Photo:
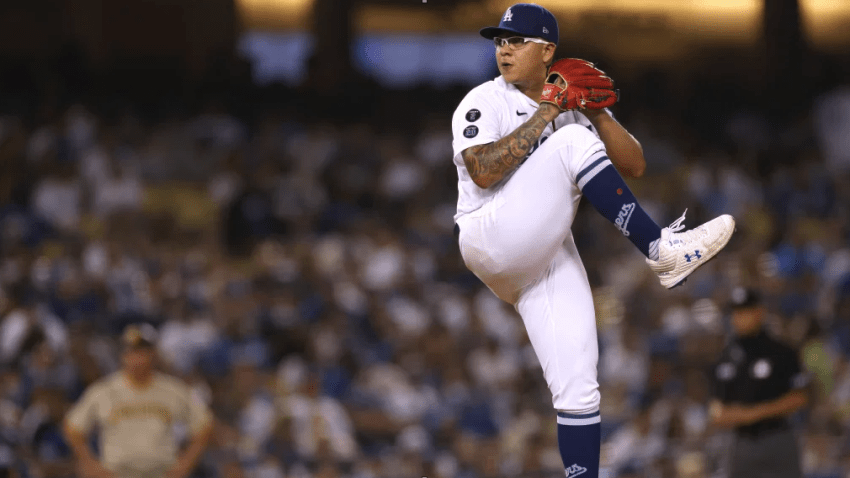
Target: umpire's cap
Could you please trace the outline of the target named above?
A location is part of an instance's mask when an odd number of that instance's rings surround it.
[[[129,349],[140,348],[154,348],[157,341],[158,335],[154,327],[149,324],[144,323],[142,324],[133,324],[126,327],[122,335],[122,342],[125,347]]]
[[[737,287],[732,291],[729,306],[733,310],[753,308],[761,305],[762,302],[760,294],[754,289],[742,287]]]
[[[558,43],[559,36],[557,20],[551,12],[541,6],[534,4],[520,3],[512,6],[507,9],[497,27],[487,27],[480,30],[481,36],[490,40],[505,33],[527,37],[538,37],[555,44]]]

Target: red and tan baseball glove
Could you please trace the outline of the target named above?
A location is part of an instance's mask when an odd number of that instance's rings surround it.
[[[619,98],[619,90],[614,90],[614,81],[591,63],[584,60],[568,58],[555,61],[549,68],[546,82],[541,97],[541,103],[546,102],[554,104],[563,111],[578,109],[601,109],[613,105]]]

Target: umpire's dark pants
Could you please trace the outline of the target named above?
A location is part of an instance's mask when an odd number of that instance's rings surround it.
[[[778,429],[764,432],[756,436],[740,435],[735,437],[730,466],[729,478],[802,478],[802,474],[796,437],[792,429]]]

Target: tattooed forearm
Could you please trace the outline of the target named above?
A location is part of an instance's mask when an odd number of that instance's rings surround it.
[[[496,183],[519,166],[541,135],[549,121],[553,120],[558,113],[557,109],[551,110],[548,104],[544,104],[522,125],[510,134],[493,143],[475,146],[466,149],[462,153],[465,165],[473,181],[478,186],[485,189]]]

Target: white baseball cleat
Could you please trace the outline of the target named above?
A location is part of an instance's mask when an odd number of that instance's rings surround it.
[[[693,229],[679,233],[685,227],[682,223],[686,217],[684,213],[680,218],[661,231],[661,239],[659,245],[659,261],[646,260],[647,264],[659,277],[661,285],[669,289],[677,286],[684,282],[688,276],[701,266],[710,260],[721,250],[726,246],[735,230],[735,219],[729,215],[722,215]]]

